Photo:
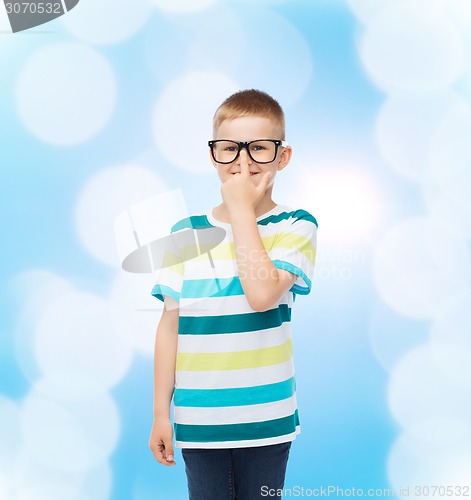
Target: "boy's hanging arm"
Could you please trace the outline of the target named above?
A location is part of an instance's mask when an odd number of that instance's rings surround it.
[[[295,283],[297,276],[289,272],[275,267],[266,251],[261,238],[256,220],[255,208],[263,197],[272,174],[269,172],[265,173],[256,187],[251,180],[249,168],[247,162],[241,161],[241,173],[232,176],[222,185],[221,193],[228,210],[234,237],[237,262],[241,284],[250,306],[256,311],[264,311],[273,307],[279,300]]]

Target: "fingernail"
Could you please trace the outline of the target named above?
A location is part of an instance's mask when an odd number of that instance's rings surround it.
[[[174,458],[173,455],[169,455],[168,457],[167,455],[167,461],[173,461]]]

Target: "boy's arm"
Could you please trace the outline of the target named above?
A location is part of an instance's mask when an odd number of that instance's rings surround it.
[[[179,308],[173,306],[169,308],[170,302],[176,303],[169,297],[165,296],[164,308],[156,331],[154,358],[154,405],[153,409],[154,421],[149,442],[149,446],[158,462],[165,465],[175,465],[173,458],[174,454],[173,447],[173,428],[170,418],[170,406],[174,390],[178,331]]]
[[[231,222],[234,237],[239,276],[243,290],[251,307],[256,311],[264,311],[273,307],[279,300],[293,285],[298,278],[295,274],[275,267],[264,247],[257,225],[254,209],[247,206],[238,212]]]

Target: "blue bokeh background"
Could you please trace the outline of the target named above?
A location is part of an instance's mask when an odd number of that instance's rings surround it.
[[[162,190],[182,189],[189,213],[220,203],[219,182],[200,137],[211,136],[210,118],[231,82],[235,88],[259,88],[272,94],[286,110],[287,139],[294,148],[293,162],[276,181],[274,201],[308,209],[319,221],[316,273],[311,294],[296,301],[293,326],[301,431],[292,448],[285,487],[395,488],[417,481],[464,481],[471,459],[470,406],[455,403],[470,396],[469,302],[471,207],[462,187],[469,182],[469,153],[460,137],[447,132],[456,125],[464,138],[471,128],[469,40],[464,29],[471,15],[458,1],[428,9],[418,1],[414,11],[398,10],[402,1],[280,0],[253,2],[243,0],[124,2],[82,0],[76,8],[62,18],[23,33],[10,34],[5,14],[0,19],[0,192],[2,240],[0,345],[0,454],[0,498],[186,499],[184,464],[178,449],[175,468],[159,466],[147,445],[152,422],[152,346],[159,313],[134,310],[160,306],[149,301],[152,275],[132,284],[131,292],[109,241],[93,235],[111,234],[114,217],[124,208]],[[79,317],[91,327],[77,354],[87,376],[87,349],[95,352],[89,370],[104,376],[98,386],[113,399],[119,422],[108,423],[108,412],[82,405],[80,411],[94,422],[88,430],[96,438],[110,426],[117,433],[102,455],[90,446],[74,471],[74,448],[66,440],[76,431],[51,428],[47,411],[34,410],[42,396],[60,407],[67,397],[42,393],[37,384],[58,357],[71,355],[65,347],[81,329],[73,327]],[[127,346],[112,364],[117,372],[110,382],[105,375],[113,326],[105,336],[78,300],[73,316],[67,316],[75,296],[62,308],[55,302],[73,291],[119,308],[129,322],[115,336]],[[411,140],[406,118],[393,111],[382,129],[380,119],[385,101],[407,106],[422,141]],[[111,70],[111,84],[100,89],[101,73],[86,72],[89,53]],[[182,156],[169,154],[164,142],[180,134]],[[411,172],[399,160],[421,154],[426,161]],[[455,154],[445,168],[438,161],[451,147]],[[447,413],[434,403],[447,393]],[[44,67],[39,73],[33,61],[41,51]],[[203,117],[199,113],[198,100],[211,106]],[[108,110],[100,107],[104,96],[112,94]],[[101,355],[106,362],[102,372],[94,367]],[[50,310],[65,311],[55,324]],[[421,386],[414,377],[428,367]],[[50,435],[58,440],[50,449],[44,445]],[[448,332],[448,314],[457,319]],[[418,30],[400,32],[407,23]],[[53,105],[52,87],[61,105]],[[34,390],[34,406],[25,405]],[[59,66],[70,57],[70,68]],[[450,469],[439,460],[446,455]],[[62,77],[69,87],[56,84]],[[40,470],[36,478],[27,471]]]

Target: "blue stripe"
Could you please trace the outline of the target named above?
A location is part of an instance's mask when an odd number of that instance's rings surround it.
[[[295,432],[296,428],[299,424],[298,409],[291,415],[276,419],[265,421],[234,424],[210,425],[204,425],[174,424],[176,440],[184,442],[208,442],[237,441],[257,439],[263,439],[291,434]]]
[[[171,288],[165,285],[157,284],[155,284],[151,292],[151,296],[152,295],[163,302],[164,302],[164,298],[163,295],[166,295],[172,297],[175,301],[179,302],[180,298],[180,294]]]
[[[317,220],[308,212],[302,209],[289,212],[282,212],[278,214],[267,217],[257,222],[257,224],[262,225],[267,225],[271,223],[275,223],[292,218],[295,219],[290,223],[292,224],[299,220],[306,220],[313,223],[318,227]]]
[[[174,393],[174,406],[197,407],[217,407],[240,406],[252,405],[279,401],[293,396],[296,389],[295,377],[293,376],[285,381],[257,386],[238,388],[210,389],[191,389],[175,388]]]
[[[214,227],[209,221],[205,215],[195,215],[180,220],[171,227],[171,233],[184,229],[188,228],[193,229],[204,229]]]
[[[231,278],[221,278],[216,280],[216,278],[187,280],[184,281],[181,294],[183,298],[199,298],[216,297],[231,296],[244,295],[244,291],[241,284],[238,276]]]
[[[286,304],[280,304],[276,307],[267,311],[248,313],[219,315],[213,316],[179,316],[179,329],[178,333],[184,335],[188,334],[197,335],[235,333],[250,332],[269,329],[281,326],[285,322],[291,321],[291,308]]]
[[[302,270],[302,269],[288,262],[275,259],[273,263],[275,267],[286,270],[294,274],[300,276],[304,280],[308,287],[304,287],[298,284],[294,284],[291,288],[290,291],[297,294],[304,295],[309,294],[311,287],[312,282],[308,277]]]

